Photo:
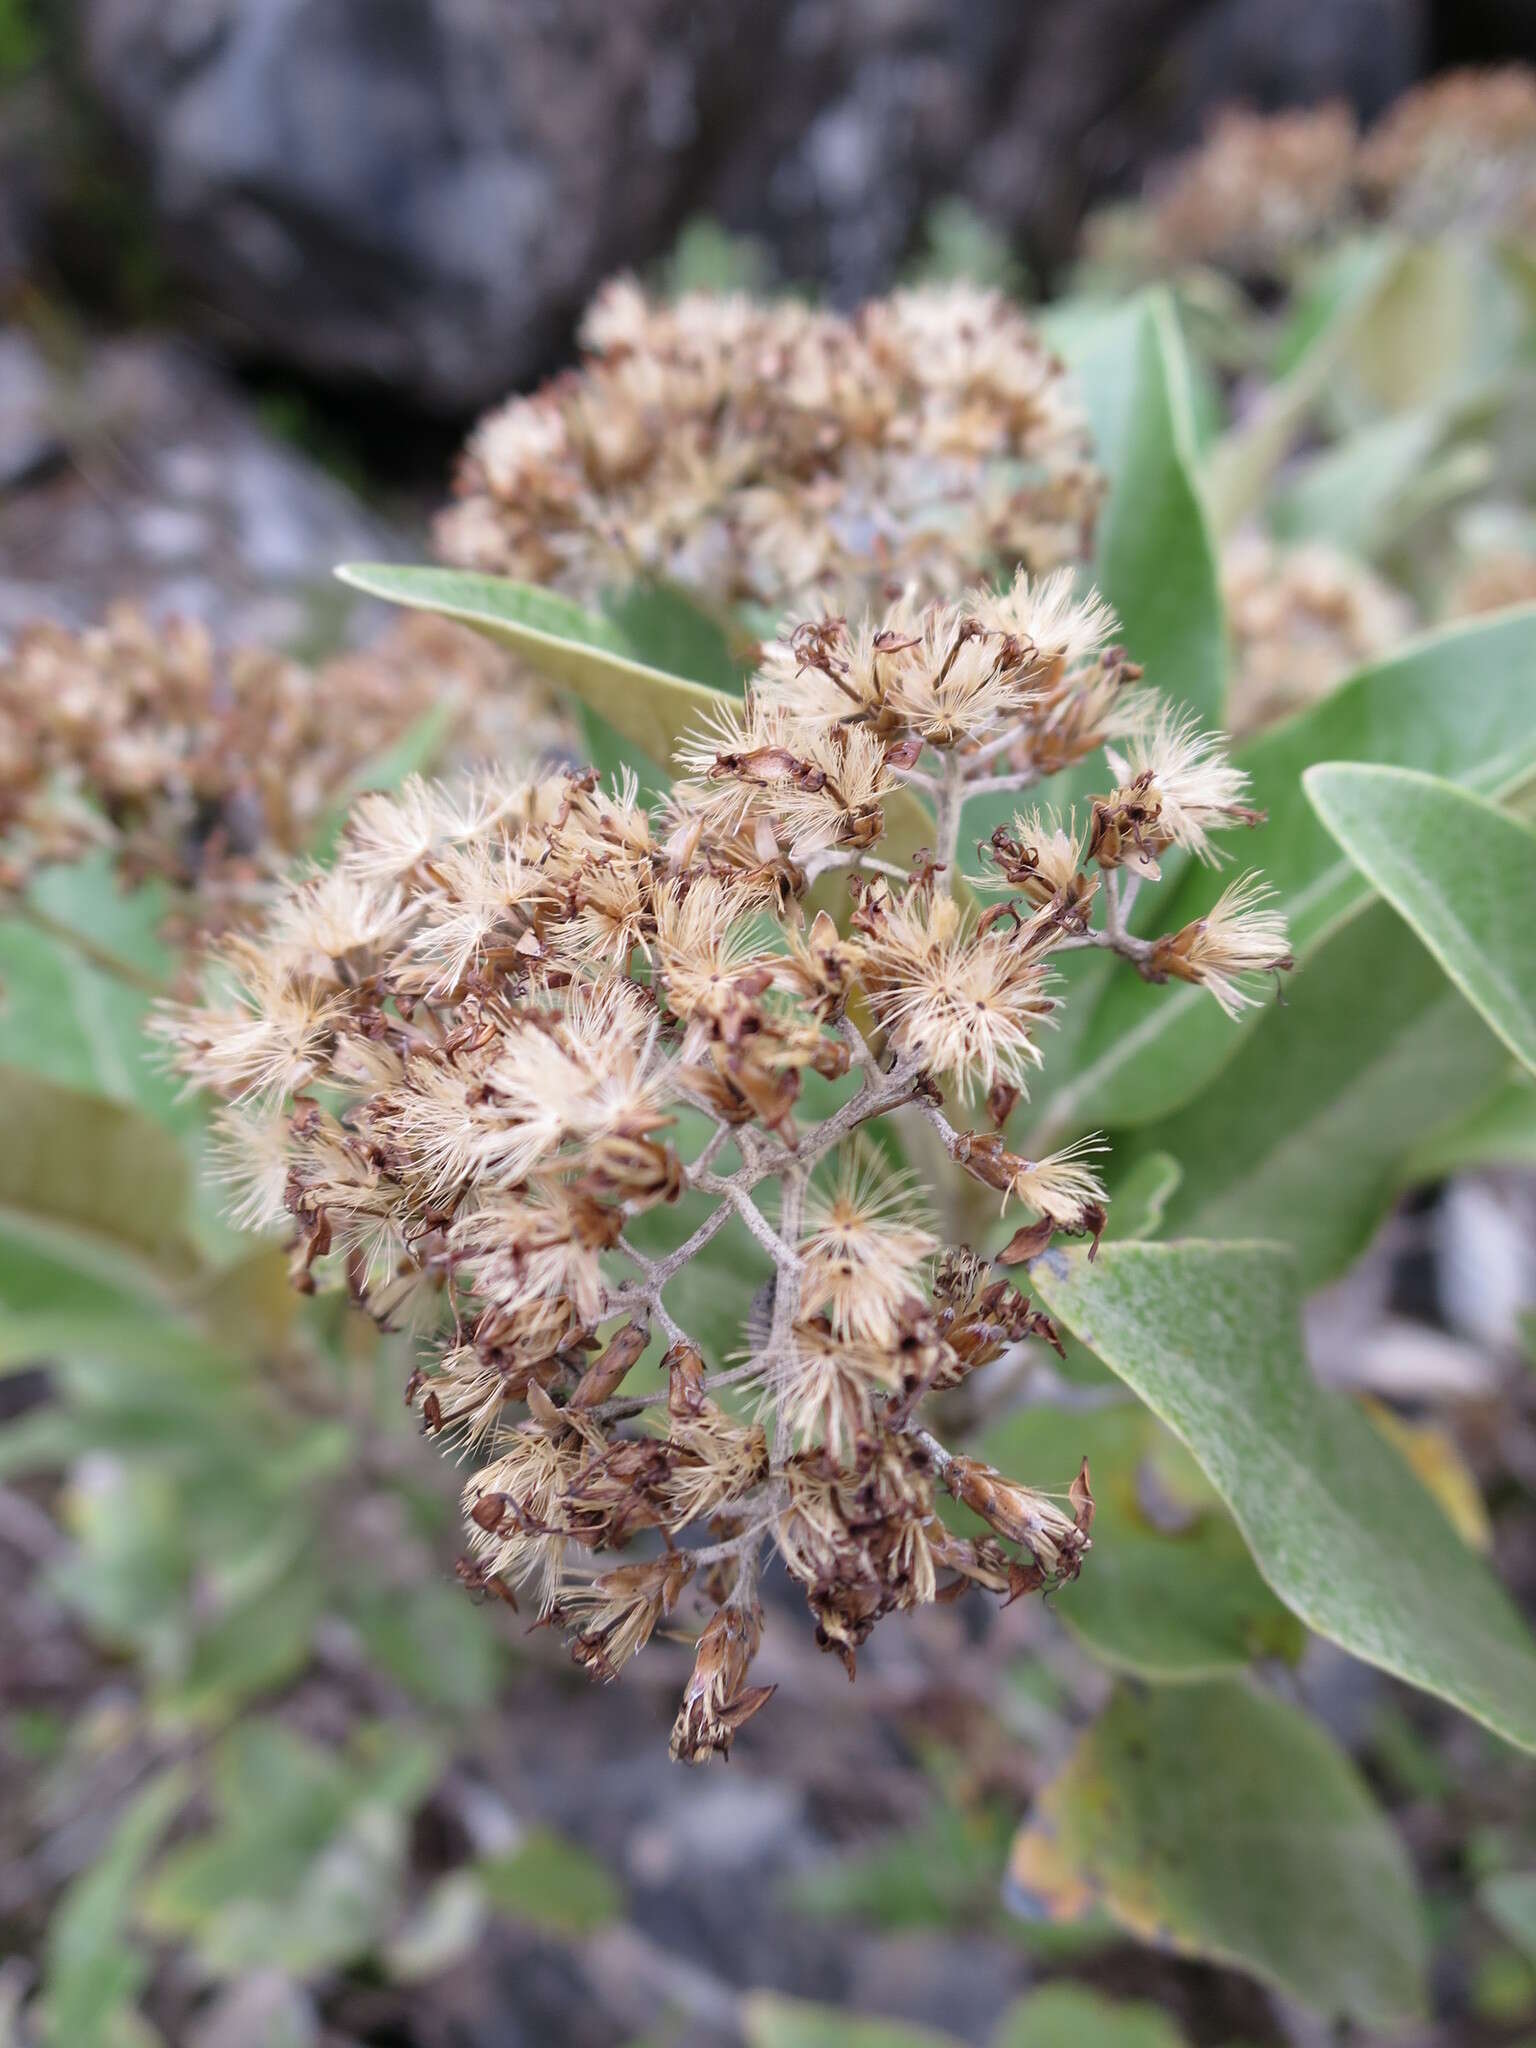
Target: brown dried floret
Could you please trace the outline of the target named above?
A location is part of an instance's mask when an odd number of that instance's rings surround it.
[[[1060,365],[1024,314],[1001,295],[962,285],[899,292],[847,318],[792,301],[764,304],[692,293],[673,303],[649,300],[631,280],[609,283],[586,315],[581,368],[489,414],[474,431],[459,467],[456,502],[439,520],[436,543],[444,559],[588,596],[641,575],[700,591],[712,605],[752,602],[780,612],[822,589],[862,605],[910,578],[929,590],[955,590],[996,564],[1042,568],[1086,555],[1101,489],[1083,416]]]
[[[1279,964],[1284,932],[1248,879],[1203,918],[1153,939],[1128,934],[1119,870],[1171,843],[1208,852],[1211,834],[1251,817],[1213,739],[1123,698],[1128,669],[1102,659],[1109,621],[1099,601],[1024,581],[1003,593],[794,630],[767,655],[744,705],[684,742],[688,775],[657,814],[589,772],[497,779],[454,791],[417,781],[358,805],[330,872],[291,883],[262,929],[222,947],[207,1000],[165,1020],[183,1069],[223,1097],[222,1164],[251,1220],[287,1229],[299,1285],[339,1284],[381,1322],[415,1331],[422,1354],[407,1391],[431,1437],[478,1462],[464,1490],[471,1588],[528,1596],[591,1672],[609,1678],[666,1623],[703,1629],[672,1746],[691,1761],[722,1753],[768,1693],[748,1683],[763,1558],[775,1549],[804,1589],[820,1642],[852,1664],[875,1621],[961,1584],[1005,1598],[1072,1576],[1086,1550],[1091,1504],[1084,1487],[1066,1516],[1043,1496],[950,1453],[923,1423],[925,1404],[1021,1346],[1062,1342],[1052,1322],[989,1261],[941,1240],[885,1121],[897,1112],[934,1125],[949,1159],[1026,1217],[1003,1261],[1033,1258],[1058,1231],[1097,1239],[1106,1221],[1094,1141],[1027,1151],[1009,1135],[1056,1000],[1046,981],[1058,948],[1103,943],[1150,977],[1201,981],[1226,1008],[1249,999],[1244,977]],[[1133,752],[1084,829],[1032,811],[992,838],[994,875],[1017,899],[980,913],[959,872],[961,808],[972,789],[1025,788],[1040,761],[1111,723]],[[938,1476],[991,1520],[998,1538],[952,1539],[933,1510]],[[933,803],[927,844],[900,863],[885,857],[890,805]],[[708,1256],[706,1284],[740,1341],[695,1342],[690,1266]],[[939,1076],[960,1100],[984,1095],[996,1129],[951,1126]],[[840,870],[852,888],[813,906],[810,892]]]

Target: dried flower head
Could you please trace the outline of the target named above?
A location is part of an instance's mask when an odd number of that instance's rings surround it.
[[[1351,208],[1358,136],[1353,116],[1344,103],[1332,102],[1316,107],[1262,115],[1239,108],[1222,109],[1202,146],[1176,163],[1152,206],[1153,233],[1159,260],[1168,266],[1204,261],[1245,274],[1273,273],[1288,255],[1332,230]]]
[[[1413,232],[1437,232],[1451,226],[1476,227],[1528,237],[1536,228],[1536,71],[1513,64],[1498,68],[1453,70],[1404,94],[1374,125],[1360,152],[1360,181],[1370,201]]]
[[[1526,239],[1536,224],[1536,73],[1524,65],[1448,72],[1404,94],[1362,137],[1343,103],[1263,114],[1232,106],[1219,111],[1204,142],[1151,180],[1145,202],[1107,207],[1088,222],[1084,239],[1088,262],[1110,279],[1153,276],[1206,264],[1258,281],[1285,276],[1298,257],[1376,218],[1416,235],[1456,232]]]
[[[777,615],[822,589],[857,607],[912,579],[929,592],[951,592],[1000,563],[1042,569],[1085,555],[1101,490],[1084,422],[1061,367],[1025,316],[1001,295],[962,285],[899,292],[846,318],[797,303],[691,294],[672,304],[648,299],[631,279],[616,280],[599,293],[584,322],[581,367],[486,416],[468,442],[454,504],[438,522],[437,547],[447,561],[552,585],[581,599],[639,576],[674,582],[718,604],[758,603]]]
[[[820,1641],[849,1665],[878,1618],[967,1584],[1009,1598],[1076,1574],[1088,1549],[1092,1499],[1081,1474],[1063,1506],[947,1450],[923,1422],[924,1403],[1019,1344],[1060,1339],[1008,1274],[1063,1231],[1097,1242],[1107,1215],[1096,1141],[1027,1157],[1003,1133],[955,1127],[943,1104],[982,1094],[1000,1127],[1041,1059],[1057,951],[1101,944],[1151,979],[1202,981],[1229,1010],[1283,953],[1284,933],[1252,879],[1233,887],[1205,921],[1157,939],[1130,932],[1120,870],[1151,876],[1154,852],[1255,820],[1214,740],[1160,712],[1109,640],[1114,623],[1099,600],[1022,578],[1009,592],[921,608],[905,600],[878,621],[806,620],[769,651],[743,702],[683,739],[680,780],[658,809],[574,771],[447,790],[420,781],[357,805],[332,872],[292,883],[260,934],[225,944],[206,1001],[166,1017],[182,1069],[226,1098],[223,1163],[248,1218],[286,1218],[297,1285],[340,1284],[382,1321],[419,1331],[425,1355],[407,1390],[429,1432],[467,1459],[468,1582],[530,1600],[593,1674],[609,1678],[658,1631],[706,1614],[672,1749],[692,1762],[723,1752],[768,1694],[748,1678],[762,1628],[758,1573],[772,1547],[804,1590]],[[1092,826],[1033,810],[992,838],[989,886],[1009,893],[983,913],[957,870],[963,806],[1086,755],[1111,731],[1130,735],[1119,786],[1091,804]],[[1000,1264],[938,1239],[885,1121],[899,1110],[930,1122],[954,1164],[1023,1216]],[[711,1353],[687,1330],[689,1269],[732,1234],[710,1286],[738,1286],[737,1343]],[[941,1488],[965,1501],[993,1533],[954,1537],[935,1512]],[[892,813],[927,803],[928,845],[902,861]],[[808,892],[841,870],[849,883],[842,922]]]
[[[507,657],[468,630],[426,615],[403,620],[370,649],[343,654],[315,667],[257,648],[221,654],[201,625],[174,621],[156,629],[133,608],[119,607],[101,625],[77,634],[46,623],[24,628],[0,668],[0,881],[17,888],[36,867],[106,846],[126,883],[162,878],[184,893],[183,909],[200,927],[215,928],[241,919],[276,870],[307,849],[361,772],[430,713],[443,718],[442,760],[526,759],[569,745],[570,729],[544,694],[513,680]],[[350,919],[358,908],[345,890],[336,905]]]
[[[1410,633],[1413,617],[1410,601],[1363,563],[1324,542],[1310,542],[1284,550],[1258,533],[1243,535],[1226,549],[1222,565],[1222,581],[1233,655],[1229,710],[1234,734],[1243,736],[1320,700],[1356,669],[1391,650]]]

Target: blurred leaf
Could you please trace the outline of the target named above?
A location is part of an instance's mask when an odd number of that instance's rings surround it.
[[[1305,1643],[1304,1630],[1263,1582],[1236,1527],[1218,1501],[1189,1512],[1163,1500],[1154,1461],[1159,1424],[1139,1403],[1085,1412],[1033,1406],[986,1433],[980,1451],[997,1468],[1047,1490],[1060,1490],[1083,1456],[1089,1460],[1096,1509],[1092,1550],[1080,1578],[1052,1600],[1052,1610],[1092,1653],[1119,1668],[1153,1681],[1182,1683],[1235,1673],[1260,1656],[1298,1660]],[[1148,1510],[1154,1503],[1164,1508],[1162,1527]]]
[[[136,1314],[147,1306],[160,1309],[193,1268],[193,1256],[184,1238],[186,1175],[181,1154],[172,1136],[124,1106],[55,1086],[39,1076],[0,1066],[0,1310],[17,1312],[69,1307]]]
[[[1288,987],[1284,1004],[1271,1004],[1235,1054],[1192,1101],[1172,1114],[1116,1138],[1115,1159],[1133,1174],[1144,1158],[1174,1154],[1185,1171],[1165,1208],[1165,1233],[1223,1239],[1274,1238],[1293,1248],[1308,1286],[1338,1275],[1370,1240],[1403,1186],[1405,1155],[1430,1133],[1482,1103],[1508,1067],[1507,1053],[1385,906],[1378,903],[1320,947]]]
[[[136,1107],[170,1130],[191,1133],[204,1125],[204,1108],[182,1094],[178,1080],[166,1070],[145,1027],[155,993],[168,987],[174,961],[159,935],[168,907],[167,891],[153,884],[126,892],[119,884],[109,855],[102,851],[83,860],[45,869],[32,878],[23,907],[0,919],[0,1062],[41,1074],[51,1081]]]
[[[711,715],[723,702],[724,692],[635,660],[628,638],[612,620],[593,615],[552,592],[500,578],[425,566],[349,565],[336,571],[343,581],[376,597],[458,618],[520,653],[536,671],[566,690],[609,725],[630,748],[637,748],[658,768],[669,773],[675,746],[685,730]],[[898,860],[933,835],[930,816],[911,793],[898,790],[885,800],[889,857]]]
[[[724,629],[675,584],[636,583],[605,601],[604,611],[622,635],[626,647],[652,667],[734,697],[741,694],[744,678],[743,665],[734,657]]]
[[[1371,403],[1390,414],[1445,401],[1514,366],[1527,346],[1528,328],[1516,289],[1481,236],[1446,234],[1408,246],[1352,339],[1349,369]]]
[[[1290,920],[1292,946],[1301,962],[1369,900],[1370,888],[1312,811],[1300,783],[1301,771],[1318,760],[1388,760],[1425,769],[1494,795],[1517,785],[1536,764],[1536,605],[1426,635],[1392,657],[1363,670],[1315,708],[1251,740],[1235,757],[1252,775],[1252,802],[1268,811],[1268,826],[1252,841],[1252,851]],[[1082,1127],[1149,1121],[1188,1100],[1236,1052],[1243,1031],[1259,1021],[1233,1023],[1199,987],[1150,987],[1129,971],[1110,978],[1075,1050],[1070,1076],[1049,1099],[1045,1136]],[[1191,863],[1171,889],[1153,894],[1159,929],[1174,930],[1207,913],[1222,887],[1222,873]]]
[[[1411,1187],[1483,1166],[1536,1164],[1536,1080],[1521,1068],[1499,1084],[1467,1115],[1436,1126],[1424,1140],[1412,1148],[1400,1166],[1401,1186]]]
[[[662,291],[671,298],[695,291],[718,293],[741,292],[759,296],[766,295],[772,287],[775,260],[770,246],[757,238],[731,232],[710,216],[700,214],[683,223],[669,255],[659,267]]]
[[[1311,767],[1304,776],[1305,790],[1326,826],[1363,874],[1413,929],[1455,984],[1527,1068],[1536,1071],[1536,946],[1531,929],[1536,906],[1536,832],[1482,798],[1431,775],[1382,765],[1329,762]]]
[[[913,283],[925,286],[963,281],[1017,298],[1027,297],[1030,284],[1028,265],[1015,253],[1006,234],[966,200],[953,196],[932,202],[921,222],[921,244],[907,271]]]
[[[789,1895],[799,1911],[818,1917],[853,1918],[876,1927],[891,1930],[944,1927],[975,1929],[998,1917],[997,1890],[1006,1857],[1011,1822],[1001,1810],[990,1807],[968,1809],[944,1799],[924,1822],[884,1836],[869,1846],[825,1859],[795,1878]]]
[[[49,1922],[44,1969],[43,2010],[47,2040],[57,2048],[94,2048],[108,2041],[110,2027],[146,1986],[151,1973],[149,1959],[123,1937],[141,1873],[159,1838],[186,1797],[186,1775],[181,1769],[160,1772],[131,1799],[100,1853],[64,1893]]]
[[[487,1903],[481,1883],[472,1872],[455,1871],[437,1881],[388,1946],[383,1960],[393,1982],[409,1984],[428,1981],[465,1959],[477,1941],[487,1918]]]
[[[1224,536],[1237,529],[1259,504],[1268,484],[1326,389],[1346,351],[1406,258],[1400,244],[1384,235],[1353,241],[1330,253],[1291,316],[1284,367],[1243,420],[1231,428],[1211,452],[1204,472],[1215,529]]]
[[[406,1852],[405,1821],[438,1773],[432,1746],[380,1727],[364,1730],[347,1755],[321,1750],[271,1720],[241,1723],[225,1738],[215,1756],[213,1794],[219,1821],[211,1831],[171,1852],[148,1887],[141,1912],[153,1932],[189,1942],[204,1971],[220,1977],[268,1966],[299,1975],[343,1964],[380,1944],[398,1909]]]
[[[187,1672],[157,1704],[180,1718],[196,1721],[217,1721],[244,1701],[280,1687],[298,1675],[307,1661],[323,1604],[323,1589],[319,1576],[295,1559],[290,1571],[250,1599],[234,1605],[198,1630]]]
[[[187,1312],[207,1328],[214,1338],[249,1355],[259,1352],[269,1355],[280,1350],[290,1336],[300,1297],[289,1280],[287,1254],[277,1245],[261,1244],[212,1275],[206,1282],[188,1291],[183,1302]]]
[[[500,1639],[456,1585],[429,1583],[410,1587],[364,1586],[357,1588],[350,1613],[372,1662],[424,1704],[470,1714],[493,1701],[506,1656]]]
[[[355,799],[364,792],[397,790],[412,774],[428,774],[441,755],[462,707],[450,697],[432,705],[389,745],[353,771],[342,788],[327,805],[308,845],[311,857],[325,865],[334,857],[340,835]]]
[[[1167,1208],[1182,1179],[1183,1170],[1177,1158],[1167,1152],[1147,1149],[1127,1172],[1114,1181],[1108,1235],[1122,1239],[1139,1239],[1156,1235]]]
[[[1244,1968],[1315,2009],[1377,2024],[1412,2019],[1424,2011],[1425,1936],[1413,1875],[1405,1852],[1350,1761],[1315,1722],[1269,1696],[1236,1682],[1189,1689],[1119,1693],[1036,1802],[1014,1846],[1009,1879],[1036,1910],[1070,1916],[1098,1901],[1125,1927],[1152,1945]]]
[[[1501,1931],[1522,1953],[1532,1965],[1536,1967],[1536,1871],[1524,1872],[1509,1871],[1496,1874],[1484,1880],[1478,1891],[1479,1902]]]
[[[1110,1999],[1075,1983],[1055,1982],[1029,1994],[1008,2009],[991,2039],[990,2048],[1183,2048],[1184,2037],[1159,2008],[1149,2003]]]
[[[1109,477],[1109,493],[1098,523],[1094,581],[1119,614],[1125,644],[1163,694],[1199,713],[1205,723],[1220,723],[1224,701],[1226,657],[1225,629],[1215,548],[1198,488],[1188,368],[1173,308],[1164,293],[1152,292],[1089,320],[1054,329],[1090,415],[1099,461]]]
[[[747,2048],[961,2048],[953,2036],[894,2020],[852,2015],[842,2008],[818,2005],[761,1991],[749,1993],[741,2002],[740,2023]]]
[[[379,598],[460,619],[520,654],[533,668],[602,716],[632,746],[637,747],[658,767],[668,770],[679,736],[718,705],[721,693],[635,660],[626,636],[615,624],[549,591],[491,576],[427,566],[347,565],[336,572],[343,582]]]
[[[1493,1544],[1493,1528],[1477,1482],[1448,1429],[1430,1421],[1409,1421],[1378,1400],[1366,1397],[1361,1403],[1365,1413],[1435,1499],[1458,1535],[1471,1549],[1489,1555]]]
[[[1260,1571],[1278,1595],[1308,1626],[1365,1660],[1450,1701],[1517,1745],[1536,1750],[1536,1649],[1523,1621],[1487,1568],[1455,1539],[1438,1507],[1353,1402],[1321,1390],[1309,1372],[1302,1344],[1294,1267],[1273,1247],[1195,1243],[1104,1246],[1092,1264],[1081,1253],[1050,1253],[1030,1266],[1031,1285],[1051,1310],[1104,1360],[1188,1446],[1236,1518]]]
[[[1447,415],[1440,409],[1429,408],[1393,415],[1360,429],[1295,466],[1276,496],[1270,520],[1277,535],[1286,541],[1321,540],[1364,558],[1377,558],[1395,537],[1410,488],[1425,472],[1448,432]]]
[[[615,1921],[623,1912],[623,1894],[619,1884],[596,1855],[544,1828],[528,1830],[514,1850],[480,1861],[475,1868],[491,1906],[517,1920],[556,1934],[579,1936]]]

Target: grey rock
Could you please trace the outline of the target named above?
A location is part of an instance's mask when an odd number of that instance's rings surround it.
[[[240,1979],[218,1992],[193,2021],[186,2036],[187,2048],[317,2048],[321,2033],[318,2013],[308,1992],[278,1970],[262,1970]]]
[[[1269,105],[1341,92],[1373,107],[1411,80],[1423,56],[1425,0],[1075,0],[1071,7],[1000,0],[662,0],[200,0],[82,0],[84,58],[94,91],[145,168],[164,235],[231,347],[339,378],[371,380],[439,410],[462,413],[547,369],[566,347],[574,318],[604,274],[660,256],[686,218],[705,213],[769,243],[785,278],[818,280],[842,303],[885,286],[913,251],[928,206],[953,194],[968,199],[1048,266],[1066,255],[1082,209],[1169,146],[1192,140],[1211,105],[1238,96]]]
[[[49,367],[17,334],[0,331],[0,454],[6,445],[9,397],[16,392],[18,466],[0,471],[0,638],[39,616],[77,627],[97,619],[117,600],[133,601],[154,615],[201,618],[222,641],[282,645],[333,641],[361,627],[370,608],[355,604],[331,578],[334,564],[349,558],[410,558],[424,553],[424,541],[376,515],[298,449],[273,440],[243,396],[196,352],[151,338],[102,345],[71,373]],[[40,447],[47,422],[48,463],[19,460],[27,420]],[[12,382],[5,367],[23,365]]]
[[[63,445],[53,415],[53,384],[42,356],[30,338],[19,330],[0,333],[0,490],[22,480],[59,457]]]

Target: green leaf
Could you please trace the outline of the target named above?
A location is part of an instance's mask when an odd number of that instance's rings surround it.
[[[1116,1239],[1139,1239],[1156,1235],[1183,1176],[1182,1164],[1169,1152],[1147,1149],[1138,1156],[1129,1171],[1117,1177],[1113,1186],[1108,1231]]]
[[[1303,964],[1328,934],[1360,911],[1372,892],[1312,810],[1299,778],[1317,760],[1385,760],[1422,769],[1494,795],[1518,785],[1536,763],[1536,605],[1423,636],[1392,657],[1366,669],[1313,709],[1257,737],[1235,755],[1252,777],[1252,802],[1267,811],[1269,823],[1240,849],[1263,869],[1290,921],[1293,950]],[[1070,1074],[1049,1098],[1044,1128],[1031,1135],[1036,1144],[1074,1129],[1149,1121],[1188,1100],[1236,1052],[1244,1029],[1258,1022],[1236,1023],[1224,1016],[1208,994],[1193,986],[1150,987],[1126,970],[1109,979],[1077,1045]],[[1160,928],[1172,931],[1207,913],[1224,883],[1224,874],[1190,863],[1181,880],[1152,898]]]
[[[1519,303],[1518,290],[1480,236],[1444,235],[1408,246],[1386,286],[1373,303],[1351,349],[1351,371],[1372,404],[1392,414],[1454,398],[1513,368],[1529,351],[1529,324]]]
[[[621,633],[625,646],[655,669],[685,678],[727,695],[740,696],[745,678],[742,664],[734,655],[724,628],[676,585],[641,582],[606,600],[605,613]]]
[[[1436,1127],[1423,1142],[1413,1147],[1399,1166],[1402,1187],[1413,1187],[1472,1169],[1501,1165],[1536,1166],[1536,1080],[1520,1068],[1502,1082],[1465,1117]]]
[[[215,1827],[167,1856],[143,1900],[142,1915],[153,1932],[188,1941],[204,1970],[217,1977],[269,1966],[299,1975],[340,1965],[379,1945],[396,1915],[405,1864],[407,1819],[440,1767],[432,1745],[379,1727],[363,1730],[347,1755],[323,1750],[272,1721],[246,1721],[228,1735],[215,1755],[213,1794],[219,1818]]]
[[[565,689],[661,771],[668,772],[679,737],[719,708],[726,693],[635,660],[628,638],[612,620],[593,615],[552,592],[500,578],[427,566],[347,565],[336,572],[343,581],[380,598],[457,618],[521,654],[537,671]],[[899,790],[885,800],[888,858],[899,861],[933,838],[933,823],[926,810],[911,793]],[[616,764],[600,759],[604,770]]]
[[[1197,480],[1188,368],[1173,306],[1165,293],[1153,291],[1092,320],[1075,321],[1058,336],[1090,416],[1100,463],[1110,481],[1098,528],[1093,578],[1119,615],[1126,645],[1164,695],[1198,712],[1206,723],[1219,723],[1224,702],[1226,643],[1217,558]]]
[[[123,1938],[139,1877],[158,1840],[187,1795],[186,1773],[175,1767],[155,1776],[128,1804],[100,1853],[64,1893],[49,1922],[42,2003],[48,2039],[60,2048],[97,2048],[108,2041],[110,2028],[150,1980],[150,1960]]]
[[[1163,1214],[1166,1234],[1231,1239],[1271,1237],[1293,1248],[1308,1286],[1333,1278],[1365,1247],[1404,1185],[1406,1154],[1449,1119],[1474,1111],[1508,1069],[1506,1052],[1384,905],[1377,904],[1324,945],[1290,984],[1285,1005],[1271,1005],[1230,1062],[1184,1108],[1115,1140],[1115,1164],[1132,1174],[1171,1152],[1185,1171]]]
[[[0,1304],[12,1310],[129,1296],[163,1301],[172,1282],[191,1274],[195,1263],[186,1238],[187,1175],[183,1157],[172,1135],[122,1104],[55,1085],[36,1073],[0,1066]]]
[[[1536,1968],[1536,1872],[1510,1872],[1499,1873],[1486,1879],[1478,1890],[1479,1902],[1504,1935],[1518,1947],[1531,1964]]]
[[[312,836],[309,851],[314,860],[327,864],[333,857],[350,808],[357,797],[365,792],[397,790],[411,775],[428,773],[436,762],[452,732],[461,708],[449,698],[431,706],[389,745],[353,771],[335,797],[327,805]]]
[[[501,1641],[457,1586],[428,1583],[406,1589],[362,1586],[354,1589],[353,1618],[373,1663],[424,1704],[468,1714],[490,1705],[505,1661]]]
[[[1488,1570],[1456,1537],[1436,1504],[1354,1402],[1320,1389],[1305,1362],[1294,1267],[1275,1247],[1195,1243],[1103,1246],[1092,1264],[1081,1253],[1048,1253],[1030,1267],[1031,1285],[1055,1315],[1096,1352],[1187,1445],[1229,1508],[1272,1590],[1309,1626],[1359,1657],[1453,1703],[1520,1747],[1536,1750],[1536,1649],[1520,1616]]]
[[[991,2042],[991,2048],[1183,2048],[1184,2036],[1158,2007],[1146,2002],[1109,1999],[1076,1983],[1051,1983],[1021,1999],[1006,2012]]]
[[[550,591],[491,576],[426,566],[355,564],[337,569],[340,580],[377,598],[457,618],[521,655],[534,669],[578,698],[658,767],[668,769],[680,734],[719,705],[720,692],[637,661],[620,627]]]
[[[1206,487],[1215,527],[1224,535],[1234,532],[1257,508],[1271,478],[1324,393],[1355,336],[1404,261],[1403,248],[1392,238],[1380,236],[1354,241],[1332,252],[1310,285],[1293,315],[1285,366],[1247,414],[1212,450],[1206,466]]]
[[[1321,540],[1361,557],[1378,558],[1396,536],[1410,488],[1425,473],[1446,436],[1447,418],[1440,408],[1398,413],[1364,427],[1296,466],[1272,506],[1272,524],[1277,536],[1286,541]]]
[[[741,2001],[740,2024],[747,2048],[961,2048],[955,2037],[900,2021],[852,2015],[842,2008],[819,2005],[766,1992],[752,1992]]]
[[[975,1931],[999,1919],[998,1892],[1006,1855],[1012,1820],[996,1806],[962,1807],[946,1797],[922,1822],[883,1836],[871,1845],[820,1861],[793,1881],[789,1897],[799,1911],[815,1918],[849,1918],[886,1930],[945,1927]]]
[[[531,1829],[511,1852],[481,1860],[475,1868],[491,1905],[516,1919],[557,1934],[579,1936],[615,1921],[623,1911],[623,1893],[616,1880],[594,1855],[548,1829]]]
[[[1314,766],[1303,776],[1307,795],[1330,832],[1369,881],[1418,935],[1449,977],[1526,1067],[1536,1072],[1536,832],[1482,798],[1432,775],[1388,766],[1330,762]]]
[[[1083,1412],[1034,1406],[986,1433],[980,1450],[991,1464],[1029,1483],[1059,1489],[1082,1457],[1088,1458],[1096,1507],[1093,1548],[1080,1578],[1052,1600],[1053,1613],[1096,1655],[1112,1665],[1153,1681],[1183,1683],[1239,1672],[1258,1657],[1300,1658],[1303,1630],[1262,1580],[1235,1525],[1214,1496],[1189,1511],[1165,1499],[1155,1461],[1172,1450],[1184,1456],[1142,1406],[1131,1404]],[[1149,1510],[1160,1507],[1166,1526],[1160,1527]]]
[[[1423,2014],[1426,1936],[1408,1857],[1353,1766],[1322,1729],[1295,1709],[1238,1682],[1191,1689],[1120,1693],[1036,1802],[1014,1846],[1010,1881],[1035,1912],[1071,1917],[1095,1903],[1149,1944],[1243,1968],[1312,2007],[1372,2024],[1392,2024]]]

